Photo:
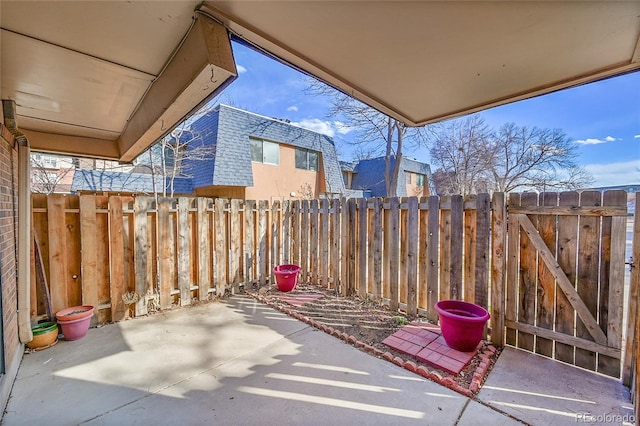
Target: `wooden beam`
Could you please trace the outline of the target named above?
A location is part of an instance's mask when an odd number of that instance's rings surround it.
[[[150,145],[168,133],[191,113],[196,110],[237,78],[237,73],[227,30],[223,25],[204,15],[198,14],[194,25],[178,50],[154,82],[129,120],[126,128],[118,140],[120,159],[124,161],[131,161]]]
[[[580,348],[586,350],[599,353],[608,356],[615,358],[620,359],[621,355],[621,350],[603,345],[587,340],[546,329],[527,324],[522,323],[509,320],[505,320],[505,324],[509,329],[514,329],[551,340]]]
[[[627,209],[623,206],[576,206],[568,205],[566,206],[514,206],[509,208],[509,213],[528,214],[544,214],[562,216],[574,216],[578,215],[583,216],[618,216],[627,217]]]

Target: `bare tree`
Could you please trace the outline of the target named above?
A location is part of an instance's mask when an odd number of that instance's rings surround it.
[[[465,195],[478,192],[487,186],[487,182],[490,178],[490,166],[492,158],[491,133],[489,128],[481,117],[475,115],[459,120],[452,120],[437,125],[431,126],[430,133],[431,138],[430,153],[432,163],[436,168],[434,175],[439,193],[444,194],[456,194]]]
[[[37,193],[51,194],[57,191],[70,192],[71,184],[63,186],[63,182],[68,175],[75,169],[72,158],[68,157],[62,157],[48,154],[32,153],[30,158],[32,174],[31,175],[31,188],[32,192]]]
[[[189,166],[192,162],[205,161],[213,161],[215,154],[215,144],[205,142],[204,132],[193,130],[190,125],[194,120],[192,119],[184,122],[172,130],[169,134],[153,145],[139,157],[138,164],[150,170],[152,177],[154,194],[160,194],[164,197],[174,197],[176,179],[180,177],[192,177],[192,171]],[[210,109],[200,113],[198,117],[210,113]],[[161,181],[161,188],[156,187]]]
[[[430,153],[433,164],[438,168],[436,178],[443,194],[465,194],[490,190],[505,192],[528,188],[536,189],[544,191],[550,189],[577,189],[591,184],[594,180],[588,171],[576,163],[577,148],[562,130],[541,129],[536,127],[517,126],[513,123],[504,124],[498,131],[491,130],[481,118],[476,115],[448,122],[432,127]]]
[[[491,169],[495,191],[507,192],[526,187],[544,190],[551,188],[559,189],[575,189],[590,185],[594,179],[586,169],[579,167],[575,160],[578,154],[576,146],[561,129],[542,129],[535,127],[518,126],[513,123],[507,123],[499,129],[493,141],[494,148]]]
[[[369,153],[384,151],[385,163],[385,183],[387,196],[393,197],[397,196],[397,185],[400,173],[404,147],[406,140],[417,146],[422,140],[420,128],[411,128],[402,122],[392,118],[345,94],[317,80],[309,78],[307,82],[307,94],[329,97],[331,104],[329,115],[334,116],[344,117],[347,126],[356,129],[358,140],[357,144],[367,144]]]

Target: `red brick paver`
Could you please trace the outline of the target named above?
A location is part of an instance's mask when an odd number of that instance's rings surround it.
[[[447,346],[441,334],[440,328],[431,324],[417,322],[413,322],[385,339],[382,343],[397,351],[413,356],[420,361],[454,374],[459,374],[475,355],[476,351],[470,352],[461,352]]]
[[[284,294],[275,296],[289,305],[300,307],[307,303],[311,303],[314,301],[323,297],[321,294],[311,293],[299,293],[301,294],[289,295]]]

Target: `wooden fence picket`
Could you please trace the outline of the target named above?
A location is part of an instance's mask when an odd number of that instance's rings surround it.
[[[125,318],[128,308],[121,297],[128,291],[125,280],[125,264],[122,260],[125,258],[124,249],[124,222],[123,217],[122,198],[110,195],[108,205],[109,235],[108,233],[109,249],[110,297],[111,321],[120,321]]]

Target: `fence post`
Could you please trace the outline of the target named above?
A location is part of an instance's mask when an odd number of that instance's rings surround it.
[[[388,231],[390,233],[389,237],[390,245],[390,254],[389,280],[388,280],[390,292],[390,311],[397,311],[399,307],[399,234],[400,212],[400,202],[399,198],[395,197],[389,200],[390,204],[390,227]]]
[[[506,261],[506,252],[507,216],[504,193],[494,193],[492,201],[492,234],[491,257],[491,269],[492,273],[491,290],[491,342],[496,345],[503,345],[504,321],[504,286]]]
[[[338,289],[339,287],[341,269],[340,268],[340,254],[341,230],[340,223],[341,216],[340,212],[341,204],[341,199],[333,199],[331,203],[332,205],[332,225],[331,242],[332,246],[331,257],[331,269],[332,279],[330,282],[329,288]]]
[[[92,324],[96,324],[98,320],[98,270],[96,236],[96,200],[95,195],[80,195],[79,201],[81,236],[81,252],[82,304],[87,305],[95,306],[96,313],[92,319]]]
[[[411,316],[417,316],[417,269],[418,253],[419,231],[419,220],[418,201],[417,197],[410,197],[408,200],[408,219],[407,223],[408,227],[407,232],[408,237],[406,243],[408,245],[407,254],[407,313]]]
[[[191,293],[190,289],[191,285],[189,273],[191,260],[190,255],[190,242],[191,232],[189,220],[189,199],[181,196],[178,200],[177,229],[177,247],[178,253],[177,257],[178,273],[178,286],[180,293],[180,306],[186,306],[191,304]]]
[[[382,275],[383,234],[383,206],[381,198],[377,197],[373,199],[373,217],[372,219],[374,230],[373,229],[374,243],[372,252],[373,266],[373,297],[375,301],[380,301],[382,298]]]
[[[349,268],[349,246],[348,242],[349,232],[349,215],[348,200],[344,198],[341,199],[340,223],[341,227],[340,232],[340,257],[341,261],[340,274],[340,293],[343,297],[347,295],[347,288]]]
[[[224,208],[225,200],[221,198],[216,198],[214,206],[215,240],[215,254],[214,258],[215,266],[215,277],[216,297],[220,298],[220,297],[224,296],[225,291],[227,263],[226,236],[226,225]]]
[[[358,290],[359,296],[363,299],[367,297],[367,241],[367,202],[366,198],[361,198],[357,200],[358,218],[358,259],[357,261],[358,265],[357,269],[358,275]]]
[[[210,286],[210,272],[209,268],[210,262],[210,252],[209,227],[209,223],[207,211],[209,199],[205,198],[197,198],[197,220],[198,250],[197,254],[198,264],[198,300],[203,301],[208,300],[208,293]]]
[[[430,196],[428,200],[428,244],[427,249],[428,253],[427,276],[427,317],[429,321],[438,322],[438,315],[435,309],[435,305],[439,299],[439,270],[440,266],[439,259],[440,211],[440,200],[438,196]]]
[[[112,321],[120,321],[125,318],[127,308],[122,297],[126,291],[125,283],[124,252],[124,226],[122,206],[122,199],[117,196],[109,196],[109,250],[110,272],[111,289],[110,293],[111,305],[111,317]]]
[[[320,252],[319,254],[320,258],[319,262],[320,266],[320,279],[324,288],[329,288],[328,281],[329,283],[329,247],[330,249],[329,238],[330,231],[329,224],[329,200],[326,198],[321,201],[321,209],[320,232]]]
[[[158,241],[162,243],[159,248],[158,256],[160,256],[159,269],[159,288],[160,305],[162,309],[170,307],[172,299],[171,292],[174,286],[174,235],[171,225],[169,213],[171,202],[170,198],[163,197],[158,199],[157,213]]]
[[[450,227],[451,246],[450,249],[450,291],[449,295],[451,299],[458,300],[464,300],[464,295],[462,286],[463,268],[463,249],[464,245],[463,241],[464,225],[464,214],[463,197],[460,195],[452,195],[451,200]]]
[[[627,324],[626,346],[624,356],[622,380],[625,385],[629,387],[634,387],[635,393],[635,411],[636,419],[638,419],[640,400],[640,376],[638,373],[640,366],[640,340],[637,335],[640,325],[640,316],[638,312],[640,290],[640,192],[636,192],[632,242],[632,257],[634,264],[631,269],[631,275],[629,295],[629,307],[627,315],[628,319]]]
[[[489,260],[491,219],[490,200],[489,194],[482,193],[477,195],[476,206],[476,243],[475,278],[475,303],[488,308],[489,272]]]
[[[139,298],[135,305],[135,315],[147,315],[148,271],[148,251],[149,247],[148,236],[148,223],[147,214],[149,207],[149,198],[145,197],[136,197],[134,204],[134,260],[135,282],[135,292],[138,294]]]

